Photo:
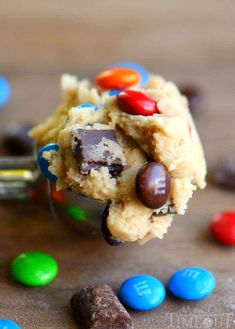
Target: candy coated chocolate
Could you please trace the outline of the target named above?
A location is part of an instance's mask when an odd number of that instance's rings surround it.
[[[84,221],[88,218],[87,217],[85,210],[79,207],[72,205],[67,205],[66,207],[65,205],[65,210],[68,215],[73,219],[77,221]]]
[[[141,87],[143,87],[148,83],[149,79],[149,74],[147,70],[142,66],[134,62],[121,62],[111,66],[112,67],[123,67],[132,69],[139,73],[141,77],[140,83],[139,83]]]
[[[192,301],[196,301],[207,297],[212,294],[215,288],[216,282],[214,275],[206,269],[199,267],[187,267],[179,270],[174,273],[169,280],[168,287],[171,293],[176,297],[185,300]]]
[[[79,105],[75,108],[80,109],[90,109],[94,111],[97,111],[98,109],[98,107],[96,105],[88,103],[84,103]]]
[[[0,329],[21,329],[21,327],[15,322],[11,320],[5,319],[0,319]]]
[[[9,83],[7,79],[3,76],[0,76],[0,108],[4,106],[5,106],[8,101],[10,97],[11,92],[11,88]]]
[[[7,152],[14,156],[23,155],[29,155],[33,154],[34,142],[32,138],[28,135],[29,130],[34,126],[31,124],[9,123],[6,127],[3,133],[3,144]]]
[[[161,207],[168,201],[170,193],[171,187],[171,178],[169,173],[166,168],[161,163],[151,162],[144,165],[139,171],[136,177],[136,191],[137,195],[142,203],[147,207],[152,209],[156,209]]]
[[[132,90],[128,90],[121,92],[117,97],[117,103],[121,110],[129,114],[136,115],[140,115],[147,116],[152,115],[159,112],[158,111],[158,110],[156,102],[150,97],[141,92]]]
[[[129,278],[122,283],[119,293],[120,298],[123,304],[128,307],[134,310],[139,311],[149,311],[158,307],[162,304],[165,298],[166,293],[165,288],[161,281],[154,277],[146,274],[140,274]]]
[[[213,183],[214,183],[222,187],[229,189],[235,189],[235,156],[231,155],[219,160],[217,164],[213,169],[211,173]]]
[[[122,90],[132,86],[136,84],[140,81],[140,77],[139,73],[132,69],[128,68],[122,68],[118,67],[120,68],[111,68],[97,75],[96,80],[96,84],[100,87],[104,89],[117,89]]]
[[[44,253],[36,251],[30,251],[21,254],[16,257],[13,261],[11,265],[11,273],[14,279],[18,282],[24,285],[31,286],[43,286],[49,283],[54,280],[57,275],[58,271],[58,267],[57,263],[54,258]]]
[[[231,246],[235,246],[235,211],[230,210],[232,211],[226,211],[218,213],[214,215],[210,224],[210,230],[214,238],[219,242],[225,245]]]
[[[47,151],[58,151],[59,149],[59,147],[57,143],[52,143],[46,145],[40,149],[39,149],[37,157],[37,162],[42,174],[48,179],[53,182],[57,181],[57,177],[49,171],[48,166],[49,168],[49,164],[47,160],[43,157],[43,153]]]
[[[74,150],[74,155],[76,160],[79,167],[80,173],[85,175],[90,173],[91,169],[98,169],[103,166],[108,167],[109,171],[113,176],[118,175],[122,171],[123,167],[122,160],[115,153],[114,149],[109,148],[107,141],[111,141],[118,146],[114,130],[106,130],[84,129],[78,129],[77,133],[74,138],[75,147]]]
[[[70,301],[71,307],[78,322],[82,329],[133,329],[131,318],[114,293],[112,289],[108,285],[104,284],[97,284],[95,285],[91,285],[87,287],[82,289],[79,293],[75,294]]]
[[[103,213],[101,225],[101,230],[104,238],[106,242],[112,246],[117,246],[121,244],[121,241],[116,240],[112,238],[112,235],[108,228],[107,223],[107,219],[109,212],[109,205],[107,205]]]

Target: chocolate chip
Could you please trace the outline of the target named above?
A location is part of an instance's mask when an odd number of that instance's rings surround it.
[[[86,175],[93,169],[98,169],[103,166],[105,166],[108,168],[111,175],[116,176],[122,171],[123,167],[124,156],[120,147],[116,139],[115,132],[112,130],[78,129],[77,133],[74,137],[75,148],[74,149],[75,158],[79,167],[80,173]]]
[[[29,155],[33,154],[33,152],[34,142],[32,138],[28,136],[28,131],[34,126],[30,124],[9,123],[11,124],[7,125],[3,133],[3,140],[2,140],[4,148],[6,149],[6,152],[12,155],[18,156],[23,155]]]
[[[219,160],[216,166],[212,169],[211,174],[211,178],[212,182],[222,187],[229,189],[235,189],[235,157],[233,156],[229,156]]]
[[[73,296],[70,302],[73,311],[78,322],[82,329],[133,329],[131,318],[114,293],[112,289],[108,285],[104,284],[98,284],[96,285],[91,285],[86,288],[84,288],[78,293]]]
[[[101,225],[101,230],[104,238],[106,242],[112,246],[117,246],[121,244],[121,241],[113,239],[112,236],[112,235],[108,228],[107,223],[107,218],[109,214],[109,205],[107,205],[103,213]]]
[[[161,163],[151,162],[144,165],[139,171],[136,177],[136,191],[137,195],[142,203],[147,207],[152,209],[156,209],[161,207],[168,201],[170,193],[171,185],[171,179],[170,175],[167,170]]]
[[[194,117],[195,116],[198,115],[203,109],[203,96],[201,92],[198,88],[188,85],[190,86],[182,86],[180,89],[181,93],[188,98],[189,106],[190,111]]]

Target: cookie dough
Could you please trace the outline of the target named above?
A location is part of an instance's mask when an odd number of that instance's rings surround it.
[[[202,147],[192,118],[190,114],[186,97],[181,95],[176,85],[157,75],[150,75],[148,83],[145,87],[140,87],[137,83],[128,89],[139,91],[153,100],[157,104],[158,113],[146,116],[129,114],[122,110],[118,104],[117,99],[118,95],[102,88],[87,80],[78,80],[75,76],[63,75],[61,80],[63,95],[63,103],[58,108],[55,114],[46,121],[31,130],[30,135],[36,140],[38,147],[51,143],[58,143],[60,150],[44,152],[43,157],[48,160],[50,172],[57,176],[57,190],[70,189],[87,197],[105,202],[110,202],[109,214],[107,220],[107,225],[114,239],[122,241],[137,241],[142,243],[153,237],[162,238],[172,221],[172,214],[184,214],[189,200],[198,186],[202,190],[205,186],[206,165]],[[166,203],[158,209],[151,209],[141,202],[136,193],[136,177],[139,171],[148,162],[155,162],[164,166],[170,175],[171,181],[170,193]]]

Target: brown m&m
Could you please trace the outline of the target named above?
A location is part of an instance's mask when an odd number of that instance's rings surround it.
[[[141,202],[147,207],[152,209],[156,209],[162,207],[168,200],[170,195],[171,185],[171,178],[169,173],[166,168],[161,163],[151,162],[144,165],[139,171],[136,177],[136,193]]]
[[[219,160],[218,161],[216,165],[211,171],[211,178],[213,183],[218,185],[224,188],[231,189],[235,189],[235,156],[231,155],[229,155]]]

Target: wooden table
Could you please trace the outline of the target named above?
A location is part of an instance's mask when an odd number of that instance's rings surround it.
[[[235,117],[235,1],[200,0],[193,2],[185,1],[162,1],[148,0],[144,2],[135,0],[118,1],[88,1],[81,3],[75,0],[67,1],[26,1],[13,0],[0,2],[0,72],[9,78],[13,89],[12,98],[5,110],[1,112],[0,129],[10,120],[38,122],[50,114],[59,102],[59,77],[62,72],[74,73],[80,76],[93,76],[108,63],[125,59],[138,61],[150,69],[180,83],[190,82],[198,85],[203,89],[206,98],[205,111],[196,121],[205,149],[209,165],[213,165],[219,156],[234,151],[235,143],[234,121]],[[211,186],[196,193],[185,216],[176,218],[165,239],[152,241],[142,247],[128,243],[118,248],[110,248],[101,239],[86,240],[54,220],[46,206],[28,202],[20,203],[0,203],[0,318],[8,318],[18,321],[24,329],[47,329],[78,328],[69,309],[69,300],[72,294],[82,287],[94,282],[106,282],[117,290],[124,278],[137,273],[148,273],[156,276],[166,283],[172,272],[183,266],[196,265],[205,267],[213,272],[217,279],[217,291],[208,299],[195,303],[186,303],[175,299],[169,295],[161,308],[149,313],[131,313],[136,329],[201,328],[234,328],[235,319],[235,251],[216,244],[208,234],[208,224],[213,213],[220,210],[234,208],[234,194]],[[12,258],[21,252],[34,249],[48,252],[58,260],[60,267],[59,277],[50,285],[42,288],[26,288],[14,283],[9,274],[9,265]]]

